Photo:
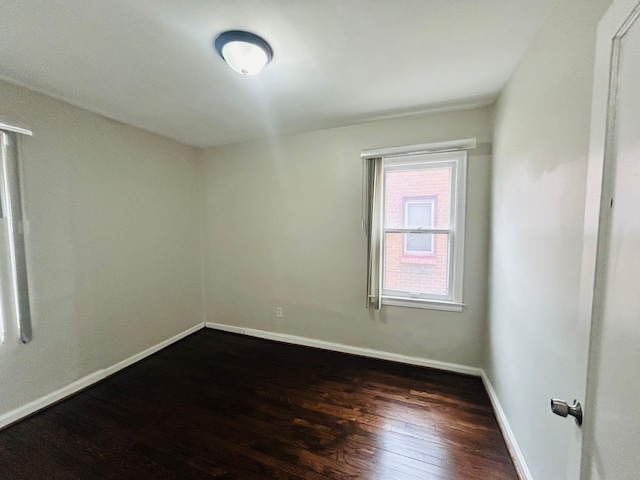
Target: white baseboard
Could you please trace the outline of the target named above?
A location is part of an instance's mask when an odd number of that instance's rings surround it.
[[[518,445],[517,441],[494,389],[489,379],[484,370],[482,370],[482,379],[489,396],[501,430],[515,466],[521,480],[533,480],[533,477],[528,467],[523,454]]]
[[[412,365],[427,367],[435,369],[481,377],[483,369],[458,364],[404,355],[372,349],[358,347],[303,337],[255,329],[239,327],[209,322],[205,322],[205,326],[209,328],[271,340],[292,344],[357,355],[367,357],[392,361]]]
[[[53,392],[27,404],[0,416],[0,429],[38,411],[100,381],[113,374],[153,354],[187,336],[203,328],[204,324],[200,323],[164,341],[114,365],[94,372],[72,383]]]

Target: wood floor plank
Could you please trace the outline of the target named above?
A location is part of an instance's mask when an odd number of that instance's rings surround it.
[[[255,480],[266,479],[289,480],[309,479],[418,480],[486,479],[518,480],[481,380],[472,377],[257,339],[218,331],[202,330],[92,387],[0,432],[0,469],[3,478],[20,479],[192,479]]]

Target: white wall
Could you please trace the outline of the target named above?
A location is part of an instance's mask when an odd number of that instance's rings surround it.
[[[480,366],[486,341],[486,296],[490,162],[487,153],[492,136],[492,109],[480,109],[415,116],[344,128],[325,130],[203,150],[205,207],[205,308],[207,321],[294,335],[360,347],[472,366]],[[360,226],[361,204],[361,150],[377,147],[404,145],[477,136],[485,155],[474,152],[469,161],[466,248],[465,301],[467,305],[463,314],[428,310],[384,306],[380,314],[369,313],[364,305],[366,241]],[[284,318],[276,319],[276,306],[284,306]]]
[[[534,479],[565,479],[575,465],[566,458],[580,434],[571,421],[561,420],[550,413],[549,398],[554,397],[570,400],[584,392],[584,363],[588,325],[581,323],[578,315],[582,243],[596,25],[610,0],[561,0],[550,15],[497,102],[494,153],[489,316],[490,345],[485,366]]]
[[[33,315],[34,341],[26,345],[19,344],[15,326],[9,325],[7,339],[0,349],[0,415],[140,352],[202,321],[200,249],[199,168],[194,149],[146,132],[107,119],[23,88],[0,82],[0,115],[24,121],[34,130],[34,137],[22,139],[25,193],[30,230],[26,239]]]

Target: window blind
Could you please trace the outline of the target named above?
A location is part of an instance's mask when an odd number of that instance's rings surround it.
[[[29,343],[32,339],[32,327],[27,274],[27,269],[24,236],[24,220],[20,174],[19,151],[18,144],[20,135],[31,135],[31,131],[24,127],[3,117],[0,117],[0,153],[1,157],[0,180],[0,216],[6,221],[7,235],[7,243],[12,291],[12,303],[17,321],[20,337],[23,343]]]
[[[380,309],[381,303],[381,279],[380,274],[381,250],[379,230],[381,226],[379,216],[375,213],[380,211],[382,199],[382,157],[375,157],[371,158],[363,158],[363,193],[362,226],[367,238],[367,272],[366,295],[366,308],[372,306],[376,309]]]

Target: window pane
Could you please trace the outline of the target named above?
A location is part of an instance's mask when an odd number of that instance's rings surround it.
[[[452,166],[430,167],[406,169],[390,169],[385,171],[385,189],[384,194],[385,228],[425,227],[432,228],[449,228],[451,203],[451,180]]]
[[[431,234],[409,233],[405,235],[405,253],[427,254],[433,252],[433,235]]]
[[[435,199],[431,198],[429,199],[411,199],[405,200],[405,228],[432,228],[433,224],[433,219]],[[429,254],[433,253],[433,236],[429,234],[420,234],[410,233],[405,235],[405,252],[416,254]]]
[[[433,217],[434,201],[416,201],[406,200],[406,226],[410,228],[426,227],[427,228],[431,227],[433,223]]]
[[[385,251],[383,289],[387,295],[395,295],[422,294],[447,296],[449,292],[448,266],[449,262],[449,235],[421,233],[410,234],[396,233],[386,233],[385,238]],[[407,250],[408,245],[415,245],[413,237],[418,247],[430,247],[431,253],[417,255]]]

